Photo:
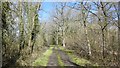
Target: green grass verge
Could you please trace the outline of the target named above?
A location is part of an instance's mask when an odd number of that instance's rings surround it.
[[[50,47],[47,51],[46,49],[46,53],[45,51],[42,56],[41,56],[37,59],[36,59],[34,63],[33,61],[33,66],[47,66],[47,64],[49,60],[49,58],[52,53],[52,48],[54,47]]]

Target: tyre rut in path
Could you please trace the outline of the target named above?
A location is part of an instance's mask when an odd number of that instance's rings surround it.
[[[47,66],[58,66],[58,60],[56,52],[56,51],[53,47],[53,52],[49,58],[49,60]]]

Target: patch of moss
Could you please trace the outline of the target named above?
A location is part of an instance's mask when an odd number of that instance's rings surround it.
[[[58,65],[60,66],[64,66],[64,64],[61,59],[60,55],[59,54],[57,55],[58,61]]]

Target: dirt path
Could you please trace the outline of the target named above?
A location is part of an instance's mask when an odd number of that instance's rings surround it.
[[[48,62],[47,66],[58,66],[58,61],[56,51],[53,47],[53,52],[50,57]]]
[[[72,62],[71,61],[68,55],[63,51],[59,49],[58,51],[63,62],[65,66],[80,66]]]
[[[57,50],[53,48],[53,52],[50,57],[48,62],[47,66],[60,66],[58,64],[58,60],[57,56],[59,54],[62,61],[63,62],[65,66],[80,66],[72,62],[71,61],[68,55],[63,51],[59,49],[57,49]],[[58,53],[58,54],[57,54],[57,53]]]

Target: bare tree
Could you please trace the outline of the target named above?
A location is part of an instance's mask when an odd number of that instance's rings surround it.
[[[53,15],[54,19],[56,19],[56,21],[54,20],[54,22],[56,22],[57,32],[59,32],[59,33],[57,33],[57,36],[58,36],[58,34],[62,37],[62,44],[64,48],[66,45],[65,39],[66,39],[66,27],[67,27],[68,16],[66,16],[67,14],[65,13],[66,7],[67,6],[66,3],[60,3],[60,5],[56,5],[56,15]],[[58,37],[57,37],[57,40],[58,40]],[[57,42],[58,43],[58,41]],[[57,22],[56,21],[57,21]]]

